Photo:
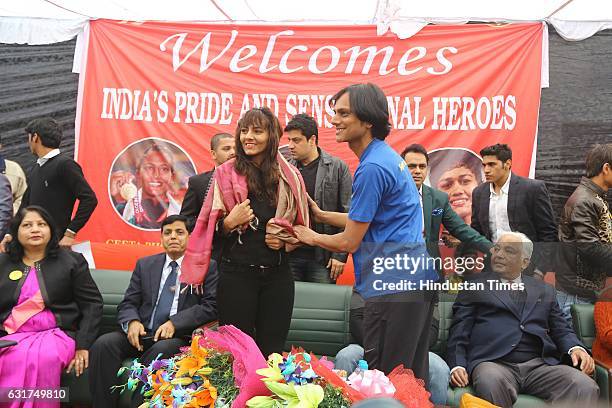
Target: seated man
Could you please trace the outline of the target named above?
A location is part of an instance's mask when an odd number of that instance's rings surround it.
[[[339,351],[335,358],[335,368],[341,370],[345,370],[349,376],[356,368],[359,360],[364,359],[363,338],[363,316],[365,303],[363,299],[358,293],[354,291],[351,299],[350,328],[351,333],[358,344],[351,344]],[[447,398],[447,385],[449,381],[450,375],[449,367],[443,359],[436,354],[430,351],[428,356],[429,358],[429,388],[428,390],[431,394],[431,400],[434,404],[441,405],[445,405]],[[439,315],[437,304],[434,309],[430,331],[430,347],[434,345],[438,339]]]
[[[494,248],[491,263],[493,272],[484,275],[470,282],[481,285],[478,290],[460,292],[453,308],[453,320],[450,330],[446,357],[451,369],[451,385],[464,387],[472,383],[476,395],[502,407],[511,407],[515,402],[519,393],[529,394],[551,402],[571,402],[586,405],[597,401],[599,389],[590,376],[594,370],[594,362],[577,338],[573,330],[563,316],[556,301],[554,288],[539,280],[521,273],[529,266],[533,250],[533,243],[522,233],[508,232],[502,234]],[[569,356],[574,368],[560,363],[563,356]]]
[[[167,358],[179,352],[179,348],[188,345],[193,330],[200,326],[217,319],[216,290],[218,276],[215,262],[211,261],[211,268],[206,276],[203,295],[189,290],[181,291],[178,285],[180,268],[187,245],[189,234],[186,217],[182,215],[172,215],[163,220],[161,226],[161,242],[166,252],[150,256],[138,260],[123,300],[118,306],[118,322],[123,330],[105,334],[98,338],[90,350],[90,390],[93,397],[94,407],[106,408],[117,407],[119,392],[111,392],[111,387],[118,384],[117,373],[124,359],[138,357],[143,364],[148,364],[160,354],[162,358]],[[138,407],[142,402],[142,395],[138,392],[134,392],[132,405]]]

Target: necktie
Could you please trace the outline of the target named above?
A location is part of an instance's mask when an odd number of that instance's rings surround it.
[[[178,263],[175,261],[170,262],[171,271],[166,280],[158,300],[153,321],[152,329],[154,333],[159,326],[168,320],[174,298],[176,287]]]

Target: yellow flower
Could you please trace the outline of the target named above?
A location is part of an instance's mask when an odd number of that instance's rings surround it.
[[[257,370],[256,373],[264,377],[262,381],[266,382],[270,381],[277,382],[283,380],[284,378],[278,364],[282,363],[283,359],[281,355],[276,353],[274,353],[269,356],[268,361],[268,368],[260,369]]]

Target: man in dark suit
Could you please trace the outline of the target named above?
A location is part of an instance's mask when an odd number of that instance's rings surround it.
[[[483,162],[486,182],[474,189],[472,193],[472,227],[494,243],[502,233],[512,231],[524,233],[536,246],[536,251],[532,260],[532,265],[524,272],[530,275],[534,274],[540,277],[551,267],[550,262],[552,249],[549,243],[557,241],[557,228],[548,191],[543,181],[524,178],[511,172],[512,162],[512,152],[507,144],[498,144],[483,148],[480,152]]]
[[[209,171],[190,177],[188,183],[188,188],[185,194],[181,209],[180,214],[190,218],[191,221],[195,221],[199,215],[214,171],[214,169]],[[228,133],[218,133],[213,136],[211,140],[211,154],[216,167],[235,156],[235,145],[234,136]]]
[[[529,264],[534,244],[522,233],[504,232],[493,249],[492,261],[492,273],[487,273],[470,282],[474,286],[460,292],[453,307],[453,321],[450,329],[447,350],[447,360],[451,368],[451,385],[465,387],[471,382],[477,395],[500,407],[512,407],[519,392],[536,396],[551,402],[565,401],[586,404],[597,401],[599,390],[597,385],[589,376],[594,370],[594,361],[577,338],[558,306],[554,288],[538,279],[521,274]],[[574,368],[560,363],[563,357],[570,358]]]
[[[111,393],[111,387],[116,385],[116,374],[124,359],[138,357],[143,364],[148,364],[161,353],[163,359],[179,352],[180,347],[188,345],[192,331],[200,326],[217,319],[216,298],[217,277],[216,262],[211,261],[211,266],[204,285],[204,294],[200,295],[188,290],[181,291],[178,278],[189,235],[187,217],[180,215],[173,215],[166,218],[161,225],[161,241],[166,253],[149,256],[138,260],[123,300],[118,306],[117,320],[123,330],[106,334],[97,339],[90,351],[90,390],[93,396],[94,407],[107,408],[117,406],[119,393]],[[133,396],[132,405],[138,407],[142,402],[142,395],[136,391]]]
[[[470,245],[482,252],[487,254],[493,245],[490,241],[465,223],[451,207],[447,194],[424,184],[428,173],[429,157],[425,148],[419,144],[411,144],[403,150],[402,156],[408,167],[414,180],[420,195],[423,212],[423,230],[430,257],[440,258],[439,241],[441,223],[449,233],[463,243]]]
[[[33,120],[27,124],[25,130],[28,135],[28,141],[30,149],[37,157],[37,163],[29,174],[28,185],[22,199],[20,210],[31,205],[38,205],[44,208],[51,214],[62,237],[59,245],[67,247],[72,244],[79,230],[87,223],[98,203],[94,192],[83,175],[81,167],[72,158],[60,154],[59,148],[63,134],[61,125],[51,118],[42,118]],[[74,205],[78,199],[79,203],[74,217],[72,217]]]

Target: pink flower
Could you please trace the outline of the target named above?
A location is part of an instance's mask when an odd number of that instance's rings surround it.
[[[209,341],[216,343],[221,348],[230,352],[234,356],[233,371],[236,384],[240,389],[240,393],[232,404],[232,408],[240,408],[245,407],[248,400],[255,396],[261,396],[272,395],[261,378],[256,372],[257,370],[268,367],[266,359],[264,358],[254,340],[249,336],[232,325],[218,327],[218,331],[205,330],[205,338]]]

